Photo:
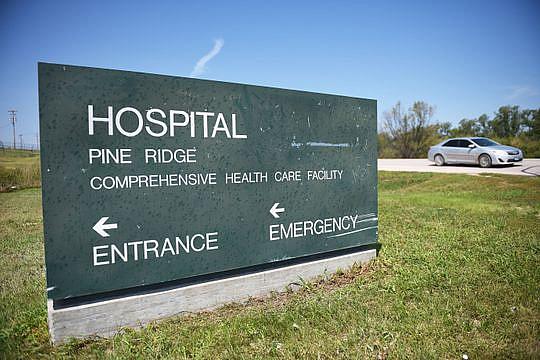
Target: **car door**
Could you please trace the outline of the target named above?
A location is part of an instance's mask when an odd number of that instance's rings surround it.
[[[459,155],[460,159],[461,162],[470,163],[474,163],[476,158],[476,154],[475,149],[474,147],[469,147],[469,145],[474,145],[472,142],[466,139],[460,139],[459,142],[460,151]]]
[[[459,140],[455,139],[447,141],[445,144],[442,145],[443,151],[444,154],[446,159],[444,160],[451,162],[458,162],[459,160],[460,147],[459,146]]]

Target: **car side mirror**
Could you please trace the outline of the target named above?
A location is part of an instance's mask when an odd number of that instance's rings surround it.
[[[471,149],[477,147],[473,144],[469,144],[468,147],[471,148]]]

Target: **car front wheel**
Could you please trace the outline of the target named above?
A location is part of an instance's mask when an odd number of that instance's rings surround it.
[[[437,166],[443,166],[445,162],[443,156],[439,154],[434,157],[434,161]]]
[[[484,168],[488,168],[491,167],[492,163],[491,157],[490,156],[486,154],[482,154],[479,158],[479,163],[480,167]]]

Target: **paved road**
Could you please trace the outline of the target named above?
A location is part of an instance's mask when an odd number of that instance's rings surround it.
[[[378,159],[378,170],[391,171],[433,172],[446,173],[464,173],[468,174],[491,173],[515,175],[534,176],[540,176],[540,159],[525,159],[521,162],[512,165],[495,167],[484,169],[477,166],[469,165],[452,165],[438,166],[426,159]]]

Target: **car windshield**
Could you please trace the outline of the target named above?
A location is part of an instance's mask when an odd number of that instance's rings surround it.
[[[472,138],[473,141],[480,146],[484,147],[495,146],[499,145],[499,144],[489,139],[485,138]]]

